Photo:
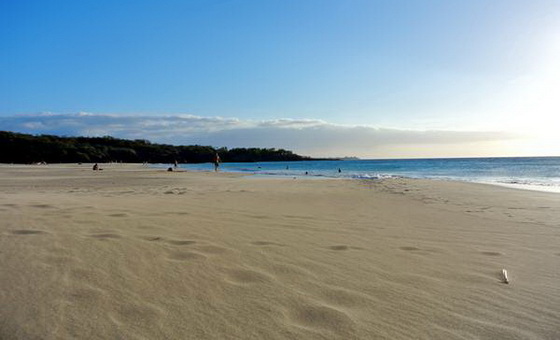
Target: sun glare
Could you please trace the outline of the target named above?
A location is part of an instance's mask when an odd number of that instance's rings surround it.
[[[560,48],[560,28],[555,33],[543,40],[542,48],[535,52],[535,68],[532,74],[520,80],[517,88],[511,95],[511,108],[507,115],[502,117],[502,124],[506,129],[523,136],[522,138],[509,144],[516,154],[531,155],[560,155]]]

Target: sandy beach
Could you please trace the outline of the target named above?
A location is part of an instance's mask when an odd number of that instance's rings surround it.
[[[135,165],[103,164],[103,171],[91,171],[91,164],[32,166],[0,165],[0,339],[560,339],[560,194],[520,190],[480,184],[407,179],[375,180],[313,180],[285,178],[257,178],[225,173],[168,171]],[[508,270],[510,284],[502,283],[501,270]]]

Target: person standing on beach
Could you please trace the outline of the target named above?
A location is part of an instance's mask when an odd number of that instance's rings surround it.
[[[221,161],[219,156],[217,152],[215,153],[214,162],[214,167],[216,173],[217,171]]]

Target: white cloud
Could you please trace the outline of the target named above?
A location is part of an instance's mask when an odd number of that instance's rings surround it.
[[[136,139],[147,139],[155,143],[184,144],[192,144],[235,147],[270,147],[290,149],[297,153],[316,156],[404,157],[436,157],[497,155],[496,147],[518,137],[504,132],[448,131],[424,131],[378,128],[367,126],[348,126],[333,124],[320,120],[298,119],[283,119],[260,121],[241,120],[233,118],[213,117],[202,117],[191,115],[166,115],[162,116],[95,114],[81,112],[76,114],[43,114],[0,117],[0,130],[37,134],[50,134],[72,136],[101,136],[108,135],[119,138]]]

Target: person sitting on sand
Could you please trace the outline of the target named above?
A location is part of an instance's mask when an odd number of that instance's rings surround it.
[[[97,163],[96,162],[93,166],[93,169],[94,171],[99,170],[99,167]]]
[[[216,153],[214,159],[214,168],[216,173],[218,170],[219,165],[220,161],[221,161],[219,156],[218,153]]]

